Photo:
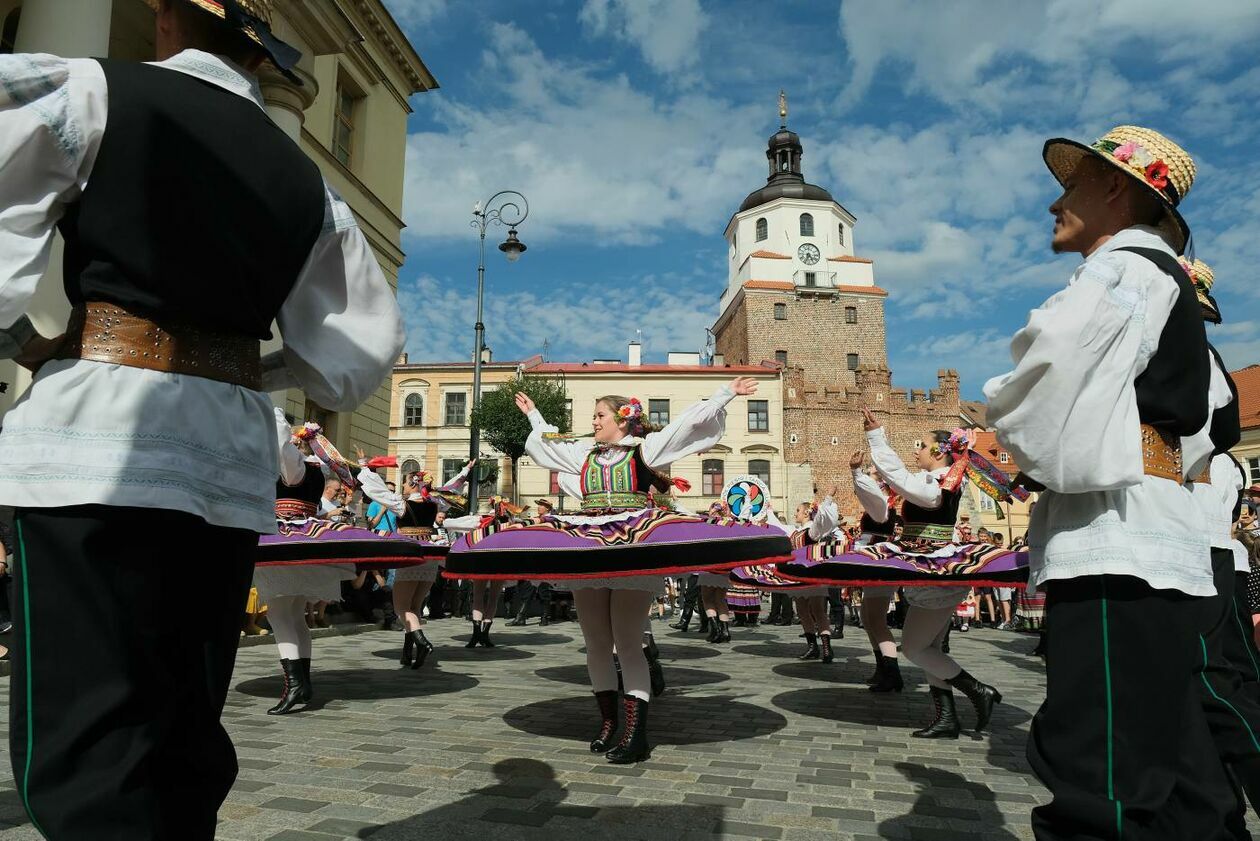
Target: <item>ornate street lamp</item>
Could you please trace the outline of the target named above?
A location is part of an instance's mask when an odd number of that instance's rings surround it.
[[[516,227],[528,217],[529,207],[526,198],[519,192],[509,190],[498,192],[484,203],[477,202],[473,210],[473,218],[470,225],[479,231],[480,245],[478,270],[474,357],[474,373],[472,413],[478,408],[481,394],[481,371],[484,346],[483,304],[486,231],[490,224],[507,225],[509,229],[506,240],[498,246],[509,262],[516,262],[527,247],[518,239]],[[474,468],[470,481],[469,500],[469,513],[476,513],[479,507],[478,469]],[[479,453],[479,428],[470,414],[470,441],[469,460],[477,458]]]

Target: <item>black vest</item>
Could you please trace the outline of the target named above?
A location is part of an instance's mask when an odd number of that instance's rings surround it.
[[[923,508],[907,500],[903,500],[901,511],[901,516],[906,524],[924,524],[943,525],[951,527],[955,526],[961,498],[960,490],[949,491],[942,489],[941,504],[938,508],[931,509]]]
[[[1241,440],[1240,414],[1237,388],[1217,350],[1209,343],[1208,348],[1215,362],[1224,374],[1233,398],[1229,404],[1213,412],[1209,430],[1210,437],[1214,446],[1214,454],[1226,453]]]
[[[296,486],[288,486],[281,480],[277,481],[276,490],[276,500],[295,500],[317,506],[317,510],[324,491],[326,482],[321,470],[312,465],[306,465],[304,479]]]
[[[399,522],[399,527],[422,528],[434,528],[438,509],[436,502],[427,501],[407,500],[405,511]]]
[[[94,300],[114,304],[154,321],[189,322],[207,330],[269,339],[270,326],[295,283],[323,226],[325,199],[322,179],[317,167],[254,102],[181,72],[139,63],[101,60],[109,95],[108,121],[86,190],[58,224],[65,239],[64,285],[72,305]]]
[[[1179,437],[1192,436],[1208,422],[1207,400],[1210,384],[1210,365],[1208,359],[1208,346],[1201,308],[1191,280],[1176,260],[1163,251],[1145,248],[1120,248],[1115,250],[1135,253],[1151,261],[1177,283],[1179,294],[1159,339],[1159,345],[1144,371],[1135,380],[1139,416],[1142,422]]]

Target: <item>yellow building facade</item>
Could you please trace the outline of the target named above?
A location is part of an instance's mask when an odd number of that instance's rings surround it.
[[[812,498],[813,490],[809,465],[791,465],[784,458],[781,370],[776,366],[701,366],[696,354],[671,354],[668,364],[641,364],[638,344],[630,345],[627,362],[619,359],[574,363],[544,362],[540,357],[482,365],[483,392],[503,386],[520,371],[528,375],[562,378],[569,398],[573,430],[579,434],[589,431],[589,416],[598,397],[613,394],[639,398],[651,419],[666,423],[737,376],[751,376],[759,382],[757,395],[736,398],[728,407],[726,433],[721,442],[708,451],[682,459],[673,465],[671,475],[688,480],[690,491],[676,494],[680,506],[701,512],[718,499],[723,486],[738,475],[757,475],[769,485],[773,507],[786,520],[794,503]],[[467,459],[469,440],[466,409],[471,407],[472,363],[402,363],[394,370],[389,453],[398,457],[401,470],[423,467],[443,479],[457,472]],[[518,464],[518,499],[523,505],[544,497],[562,504],[553,473],[524,457]],[[500,456],[497,480],[481,492],[512,494],[510,463]],[[571,511],[576,502],[565,499],[563,506]],[[482,442],[482,454],[496,455]]]
[[[317,164],[328,182],[348,202],[394,289],[404,258],[401,244],[404,171],[410,96],[438,87],[436,81],[381,0],[305,0],[276,4],[275,33],[304,54],[296,72],[304,84],[299,87],[265,66],[260,81],[267,112]],[[154,59],[154,14],[143,0],[0,0],[0,52],[46,52],[69,57],[98,56],[140,61]],[[390,385],[383,382],[377,393],[355,412],[333,413],[309,402],[300,390],[272,393],[273,401],[296,418],[320,421],[336,445],[346,451],[356,445],[382,452],[388,444]],[[32,321],[45,336],[63,333],[70,309],[61,287],[60,241],[30,309]],[[10,361],[0,361],[0,381],[8,385],[0,396],[0,414],[7,410],[31,382],[28,374]],[[264,353],[280,346],[277,339],[262,344]]]

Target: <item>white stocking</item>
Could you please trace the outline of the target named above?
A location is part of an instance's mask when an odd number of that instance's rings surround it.
[[[949,689],[948,680],[956,677],[963,671],[960,665],[948,655],[941,651],[940,647],[954,612],[954,607],[935,608],[931,609],[912,605],[907,614],[902,636],[902,650],[907,659],[924,669],[928,676],[930,685],[942,689]]]
[[[310,631],[305,620],[305,610],[306,600],[304,596],[280,596],[268,601],[268,619],[272,628],[281,659],[293,660],[310,657],[312,648]]]
[[[572,591],[585,644],[588,673],[593,692],[617,690],[617,674],[613,659],[614,653],[614,640],[610,615],[611,605],[611,590],[604,588],[582,588]],[[634,649],[639,650],[637,644]]]
[[[643,633],[643,616],[656,597],[652,592],[638,590],[610,590],[610,610],[612,634],[621,669],[624,694],[636,697],[644,701],[650,701],[650,679],[647,661],[642,645]]]
[[[877,649],[886,658],[897,659],[897,648],[887,621],[887,616],[890,600],[889,596],[872,595],[868,596],[864,592],[860,608],[860,614],[862,623],[872,647]]]

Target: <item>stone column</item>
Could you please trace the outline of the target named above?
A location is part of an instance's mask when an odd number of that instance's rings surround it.
[[[23,53],[48,53],[68,57],[103,57],[108,56],[113,0],[24,0],[14,50]],[[64,331],[71,310],[62,287],[62,240],[58,234],[54,239],[48,267],[28,308],[28,312],[35,327],[45,336],[55,336]],[[31,382],[30,373],[8,360],[0,361],[0,381],[8,384],[0,398],[0,412],[6,411]]]

